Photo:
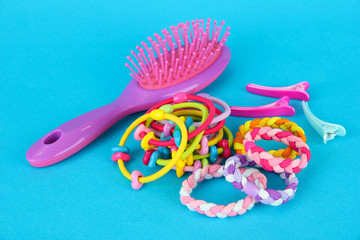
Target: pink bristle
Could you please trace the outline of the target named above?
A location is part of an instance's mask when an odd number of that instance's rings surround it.
[[[162,50],[164,54],[164,60],[168,60],[169,58],[168,54],[169,56],[169,54],[168,50],[164,48]]]
[[[159,84],[161,87],[162,81],[162,71],[160,68],[159,73]]]
[[[202,38],[200,46],[200,49],[203,49],[207,43],[207,34],[208,33],[204,32]]]
[[[176,75],[175,80],[175,82],[177,82],[182,69],[180,65]]]
[[[164,48],[163,41],[162,37],[159,35],[158,34],[156,38],[158,43],[159,44],[161,49],[163,49]]]
[[[127,58],[134,66],[138,71],[140,74],[140,75],[144,74],[142,72],[138,67],[133,61],[129,55]]]
[[[140,78],[132,73],[130,73],[130,76],[136,79],[138,82],[143,83]]]
[[[215,35],[213,41],[213,42],[217,42],[219,36],[219,32],[220,28],[218,25],[216,28]]]
[[[153,85],[153,84],[150,78],[148,73],[147,72],[146,77],[151,88]]]
[[[220,29],[219,32],[219,36],[220,36],[222,29],[225,23],[224,19],[221,23]]]
[[[198,37],[198,32],[195,30],[193,30],[193,39],[192,37],[191,43],[194,43],[194,48],[195,46],[195,44]]]
[[[144,59],[149,70],[151,69],[150,66],[150,64],[147,58],[147,56],[146,56],[143,48],[140,48],[140,52],[143,58]]]
[[[147,43],[146,43],[142,41],[141,43],[145,49],[148,54],[150,54],[150,53]]]
[[[168,61],[165,61],[164,75],[166,76],[167,75]]]
[[[150,54],[149,53],[148,58],[150,63],[151,69],[154,73],[155,70],[154,65],[154,63]]]
[[[173,40],[172,44],[173,42],[177,44],[178,42],[179,37],[178,36],[175,30],[177,28],[175,26],[171,26],[170,28],[172,33],[174,37],[174,42]],[[175,49],[170,49],[173,50]],[[179,48],[179,45],[178,46]]]
[[[207,37],[208,35],[207,42],[211,41],[210,40],[210,27],[211,19],[209,18],[208,17],[206,27]]]
[[[230,30],[230,26],[229,28],[228,26],[220,42],[221,44],[221,42],[225,42],[227,37],[231,34],[228,32]]]
[[[209,63],[212,58],[212,56],[215,54],[212,52],[210,52],[209,56],[206,60],[204,64],[205,66]]]
[[[157,45],[156,41],[153,41],[151,37],[148,37],[148,39],[150,42],[153,48],[153,49],[158,56],[159,56],[160,52],[158,52]]]
[[[165,46],[167,45],[165,44],[167,43],[170,49],[171,49],[172,44],[172,40],[170,35],[168,31],[165,29],[163,30],[162,31],[162,32],[164,36],[165,40],[163,41]],[[164,42],[166,41],[166,43]]]
[[[156,62],[155,54],[154,53],[153,48],[149,47],[151,48],[149,48],[151,56],[153,62]]]
[[[178,58],[180,55],[180,47],[177,47],[175,51],[176,51],[176,54]]]
[[[197,53],[193,52],[191,57],[190,60],[189,64],[192,64],[196,55],[196,54]]]
[[[196,41],[195,43],[194,52],[198,53],[201,41],[201,33],[200,31],[199,36]]]
[[[135,52],[136,51],[131,51],[131,53],[135,58],[138,62],[139,64],[141,62]]]
[[[169,71],[169,75],[167,81],[169,84],[171,81],[173,70],[171,67]]]
[[[198,64],[199,66],[199,61],[196,61],[193,68],[192,69],[190,73],[196,72],[197,68]]]
[[[160,57],[159,55],[161,65],[161,69],[164,69],[164,62],[163,55],[164,54],[160,53]]]
[[[133,73],[136,77],[137,78],[141,79],[141,78],[131,67],[128,63],[125,63],[125,66],[129,68],[132,73],[133,71]]]
[[[185,40],[185,37],[184,31],[181,30],[183,29],[179,26],[177,26],[175,29],[177,35],[179,39],[182,39],[185,45],[184,38]]]
[[[192,30],[192,32],[195,33],[196,31],[195,22],[193,19],[191,22]]]
[[[180,52],[179,61],[180,59],[179,64],[182,65],[184,53],[184,49],[185,48],[181,47]]]
[[[203,65],[206,59],[206,57],[203,57],[199,64],[199,68],[201,68],[205,65]]]
[[[171,56],[172,54],[171,61],[171,67],[174,67],[175,56],[175,52],[173,49]]]
[[[190,26],[190,22],[188,21],[186,23],[188,31],[189,29],[190,38],[188,39],[192,40],[192,34]]]
[[[176,58],[175,65],[174,70],[175,68],[175,72],[178,66],[179,60],[179,58]]]
[[[159,72],[158,67],[158,63],[156,62],[154,63],[155,71],[155,75],[156,79],[159,79],[159,75],[158,70]]]
[[[162,54],[160,49],[160,45],[158,44],[156,44],[155,47],[155,53],[156,51],[158,58],[160,55],[161,54]]]
[[[189,40],[188,36],[185,36],[185,56],[188,56],[189,48]]]
[[[182,63],[181,68],[184,69],[187,59],[187,55],[186,57],[185,55]]]
[[[139,63],[139,65],[141,69],[145,76],[147,74],[148,72],[145,67],[144,67],[142,63]]]
[[[204,29],[204,20],[202,19],[200,20],[201,24],[201,28]]]
[[[215,19],[214,21],[213,24],[214,22],[213,26],[213,30],[211,39],[212,41],[214,39],[214,35],[216,27],[217,22]]]
[[[204,56],[208,56],[209,52],[212,50],[214,43],[212,42],[210,42],[207,47],[204,53]]]
[[[203,48],[202,49],[198,57],[197,56],[197,60],[203,59],[202,58],[203,56],[206,50],[207,49]]]
[[[188,56],[187,55],[188,60],[190,60],[193,53],[194,43],[191,43],[190,46],[190,50]]]
[[[187,68],[184,74],[184,77],[186,77],[189,72],[189,71],[191,67],[190,63],[187,67]]]
[[[185,33],[183,28],[184,24],[183,23],[180,25],[178,25],[178,29],[180,33],[183,40],[184,42],[185,37]]]
[[[144,72],[147,73],[148,71],[148,70],[145,63],[142,58],[141,54],[139,53],[138,52],[138,56],[141,62],[140,61],[139,65]]]

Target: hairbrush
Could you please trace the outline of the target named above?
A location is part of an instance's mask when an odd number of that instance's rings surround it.
[[[131,80],[123,92],[114,102],[86,113],[67,122],[56,128],[35,142],[27,151],[26,158],[33,167],[43,167],[54,164],[72,155],[82,149],[120,119],[130,114],[147,109],[159,101],[169,98],[177,92],[184,92],[193,94],[203,89],[215,80],[223,71],[229,62],[231,55],[229,48],[225,44],[226,40],[229,35],[230,26],[226,28],[224,34],[221,34],[225,21],[218,26],[217,21],[213,21],[211,27],[211,20],[207,18],[207,22],[197,19],[190,22],[182,23],[170,27],[170,32],[165,29],[161,31],[163,36],[154,33],[154,38],[148,37],[149,44],[141,42],[142,47],[137,46],[137,52],[131,51],[132,57],[127,57],[130,63],[125,64],[130,70]]]

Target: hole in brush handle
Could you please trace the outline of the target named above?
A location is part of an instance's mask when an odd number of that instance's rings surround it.
[[[52,144],[58,141],[61,137],[63,132],[60,130],[55,130],[46,137],[44,138],[43,143],[47,145]]]

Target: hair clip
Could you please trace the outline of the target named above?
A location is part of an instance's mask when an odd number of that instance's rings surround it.
[[[293,107],[288,105],[289,103],[290,98],[287,96],[285,96],[280,99],[270,104],[260,106],[252,107],[240,107],[232,106],[230,107],[231,111],[231,116],[246,117],[262,117],[283,116],[292,116],[296,113]]]
[[[246,86],[247,91],[255,94],[265,96],[278,98],[282,97],[287,96],[291,99],[295,99],[300,100],[307,101],[310,99],[309,95],[306,91],[309,87],[309,83],[305,81],[294,85],[283,87],[272,87],[264,86],[253,84],[251,83]]]
[[[325,122],[317,118],[310,110],[307,102],[303,101],[302,100],[302,105],[304,113],[307,119],[310,124],[314,129],[323,139],[324,145],[328,141],[334,139],[337,135],[341,136],[345,136],[346,135],[346,131],[344,127],[340,125]]]

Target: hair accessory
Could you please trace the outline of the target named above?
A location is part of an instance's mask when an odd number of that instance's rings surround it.
[[[326,144],[327,141],[334,139],[336,135],[342,136],[346,136],[346,131],[344,127],[340,125],[325,122],[317,118],[310,110],[307,102],[309,99],[309,95],[306,91],[309,87],[309,83],[305,81],[291,86],[285,87],[269,87],[252,84],[247,84],[246,89],[250,92],[264,96],[275,97],[288,96],[292,99],[302,100],[302,104],[304,113],[308,121],[315,131],[323,138],[323,142]]]
[[[247,176],[245,172],[242,173],[238,168],[242,165],[242,162],[246,161],[246,157],[242,155],[235,155],[227,160],[225,164],[223,174],[226,180],[231,183],[235,188],[239,189],[248,195],[254,198],[264,204],[268,204],[273,206],[277,206],[285,203],[292,198],[293,198],[297,189],[298,181],[294,173],[287,173],[281,172],[280,177],[284,179],[287,186],[284,191],[270,189],[262,188],[253,183],[255,182],[248,181]],[[242,158],[242,160],[239,159]]]
[[[132,181],[132,187],[137,190],[141,187],[143,183],[151,182],[159,178],[168,172],[175,164],[178,161],[185,150],[188,137],[186,128],[183,122],[176,116],[169,114],[162,110],[157,109],[150,112],[140,117],[133,122],[125,132],[120,141],[119,146],[124,146],[128,137],[135,127],[141,123],[151,118],[155,120],[160,121],[164,119],[170,120],[177,124],[181,131],[182,139],[180,145],[178,149],[169,163],[157,172],[147,177],[143,177],[141,173],[137,171],[130,174],[125,167],[124,163],[124,159],[119,158],[117,160],[120,170],[126,178]],[[151,156],[150,159],[151,162]]]
[[[201,182],[205,179],[210,179],[214,177],[221,177],[223,174],[223,166],[219,165],[214,165],[210,166],[208,165],[201,168],[197,169],[189,178],[182,183],[182,187],[180,191],[180,199],[181,203],[185,205],[192,211],[196,211],[200,213],[200,214],[204,214],[210,217],[215,217],[224,218],[229,216],[231,217],[244,214],[248,210],[250,210],[257,201],[255,198],[248,196],[245,199],[234,202],[227,205],[217,205],[213,203],[208,203],[202,200],[197,200],[190,196],[191,192],[197,185],[197,183]],[[260,189],[266,188],[266,177],[262,174],[256,169],[246,169],[244,168],[239,170],[242,173],[247,176],[246,180],[248,180]]]
[[[291,99],[296,99],[300,100],[307,101],[310,99],[309,95],[306,91],[309,87],[309,83],[305,81],[294,85],[283,87],[274,87],[262,86],[254,84],[251,83],[246,86],[247,91],[248,91],[255,94],[265,96],[278,98],[287,96]]]
[[[218,115],[212,120],[211,124],[215,124],[224,120],[230,115],[231,111],[229,105],[220,99],[213,97],[206,93],[200,93],[196,95],[199,96],[200,96],[210,100],[212,102],[222,107],[224,110],[222,113]],[[199,123],[194,123],[194,126],[198,127],[199,125]]]
[[[209,107],[209,111],[208,116],[203,116],[206,120],[194,131],[189,134],[189,139],[191,139],[197,136],[207,128],[215,116],[216,110],[214,104],[209,100],[205,98],[193,95],[187,94],[186,99],[196,101],[203,103],[207,106]],[[176,93],[173,98],[167,99],[157,104],[148,110],[147,113],[159,108],[164,105],[168,104],[175,103],[174,101],[178,101],[178,95],[183,93]],[[174,145],[174,139],[167,141],[150,140],[149,144],[157,146],[167,146]],[[174,105],[172,105],[173,109],[175,110],[183,108],[189,108],[191,102],[181,102],[183,103],[178,103]],[[199,108],[203,109],[203,108],[207,109],[204,105],[200,106],[202,104],[198,104]],[[184,97],[181,97],[181,99],[185,99]],[[207,113],[205,110],[204,114]],[[201,141],[201,136],[200,139]]]
[[[313,128],[323,139],[324,144],[326,144],[326,142],[335,138],[335,136],[344,136],[346,135],[346,131],[344,127],[340,125],[331,123],[325,122],[317,118],[310,110],[307,102],[303,101],[302,104],[302,108],[303,106],[304,113],[308,121]]]
[[[113,102],[105,106],[84,114],[56,128],[34,143],[26,153],[26,158],[33,167],[42,167],[54,164],[72,155],[86,146],[111,126],[129,114],[147,109],[157,102],[167,98],[177,92],[195,93],[206,87],[221,74],[229,62],[231,55],[229,48],[225,44],[231,27],[227,27],[222,35],[224,20],[219,27],[215,20],[212,27],[210,17],[206,21],[197,19],[193,21],[179,24],[170,27],[170,31],[162,30],[164,38],[158,34],[154,34],[154,39],[148,36],[149,44],[141,42],[142,47],[137,46],[138,53],[131,51],[132,57],[127,57],[133,67],[126,63],[126,67],[130,69],[132,79],[121,95]]]
[[[230,147],[232,145],[233,141],[233,136],[231,132],[228,128],[224,127],[215,138],[210,140],[208,146],[212,146],[216,144],[217,142],[220,143],[219,139],[222,139],[222,137],[223,136],[222,131],[226,132],[227,138],[228,140],[223,139],[222,141],[228,142],[220,146],[218,143],[218,148],[217,150],[218,156],[214,164],[220,164],[225,154],[231,153],[230,149],[228,150],[226,144]],[[200,154],[197,154],[193,155],[193,160],[201,160],[202,166],[203,167],[209,164],[210,153],[208,153],[204,155],[197,151]],[[156,163],[156,164],[160,166],[164,166],[167,165],[170,160],[164,159],[158,159]],[[194,171],[194,167],[187,164],[184,168],[185,173],[186,172],[192,172]],[[173,169],[176,170],[177,166],[174,166]],[[199,145],[195,148],[198,149]],[[210,149],[209,147],[208,150]]]
[[[266,126],[274,128],[279,128],[286,131],[292,132],[295,136],[299,137],[302,141],[306,143],[306,139],[304,130],[295,123],[287,119],[278,117],[273,117],[271,118],[256,119],[248,121],[244,124],[239,127],[239,131],[236,135],[234,142],[234,149],[237,154],[245,154],[246,152],[243,144],[243,140],[245,137],[246,133],[251,131],[257,127],[264,127]],[[294,159],[298,153],[289,146],[285,149],[282,149],[269,151],[269,153],[276,157],[290,158]]]
[[[277,173],[280,173],[284,171],[288,173],[297,173],[301,171],[301,169],[306,167],[309,160],[310,160],[311,156],[309,148],[300,138],[296,137],[293,133],[279,129],[273,129],[270,127],[261,127],[263,128],[256,127],[252,131],[247,133],[243,142],[244,146],[247,156],[268,171],[273,171]],[[284,143],[300,154],[300,159],[294,159],[294,160],[290,158],[284,159],[280,157],[275,157],[270,154],[260,147],[255,145],[255,141],[260,140],[260,139],[269,140],[273,140]]]
[[[295,110],[293,107],[288,105],[289,103],[290,98],[286,96],[285,96],[280,99],[276,101],[273,103],[267,105],[252,107],[240,107],[232,106],[230,107],[231,111],[231,116],[246,117],[261,117],[282,116],[292,116],[295,114]]]

